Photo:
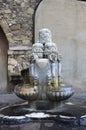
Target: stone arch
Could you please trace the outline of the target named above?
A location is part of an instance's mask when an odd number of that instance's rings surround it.
[[[35,41],[35,20],[36,12],[40,4],[43,0],[38,0],[40,1],[36,2],[36,5],[34,9],[33,18],[33,36],[32,43],[36,42]]]
[[[0,27],[0,93],[6,93],[8,89],[8,46],[9,46],[7,38],[1,26]]]
[[[10,43],[10,36],[9,35],[10,29],[8,25],[6,20],[2,19],[0,22],[0,26],[2,29],[5,35],[8,42]]]
[[[62,72],[63,78],[62,76],[63,81],[69,84],[71,83],[73,85],[79,89],[77,90],[81,89],[81,91],[86,90],[85,83],[86,85],[86,59],[85,61],[86,53],[85,49],[86,47],[86,20],[84,16],[86,15],[86,3],[81,1],[73,0],[54,0],[56,1],[50,0],[43,0],[37,9],[36,13],[35,26],[35,40],[36,42],[38,38],[38,31],[42,28],[48,28],[51,30],[53,37],[53,41],[57,44],[59,51],[62,55],[63,59],[62,60]],[[82,86],[82,90],[81,88]]]

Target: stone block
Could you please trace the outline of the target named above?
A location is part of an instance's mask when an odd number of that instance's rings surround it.
[[[27,13],[29,14],[33,14],[34,11],[33,8],[29,7],[31,8],[28,8]]]
[[[7,32],[9,32],[9,27],[7,21],[4,19],[2,19],[0,25],[1,23],[1,25],[4,31],[5,30]]]
[[[15,24],[10,27],[12,31],[20,30],[21,26],[20,24]]]
[[[22,41],[24,46],[25,45],[27,44],[28,45],[29,44],[29,40],[27,39],[25,39]]]
[[[19,4],[21,3],[21,0],[15,0],[16,3]]]
[[[6,9],[5,11],[4,9],[4,13],[8,14],[12,12],[11,11],[10,9]]]
[[[13,55],[15,53],[12,51],[8,50],[8,55]]]

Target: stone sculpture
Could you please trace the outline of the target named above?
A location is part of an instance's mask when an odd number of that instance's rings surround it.
[[[52,42],[51,31],[48,29],[44,29],[46,28],[39,30],[39,38],[37,43],[33,44],[32,48],[32,52],[30,56],[29,57],[29,77],[28,75],[29,80],[29,84],[17,85],[15,88],[15,93],[20,97],[24,99],[29,101],[30,107],[34,108],[35,109],[41,109],[41,106],[43,110],[43,104],[46,104],[45,102],[47,102],[47,105],[46,105],[47,107],[49,103],[52,104],[51,102],[54,101],[55,104],[53,106],[57,103],[62,100],[64,100],[68,98],[73,94],[73,90],[71,86],[63,86],[61,82],[61,66],[60,59],[58,53],[58,49],[55,43]],[[48,109],[50,108],[45,108]]]

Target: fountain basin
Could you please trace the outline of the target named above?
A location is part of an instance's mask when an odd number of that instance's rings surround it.
[[[68,130],[71,129],[71,130],[73,129],[78,130],[76,129],[83,130],[81,129],[85,130],[86,124],[86,103],[77,103],[71,102],[71,105],[70,102],[68,102],[64,104],[64,106],[59,109],[55,112],[32,111],[32,112],[28,110],[28,104],[22,104],[4,107],[0,110],[0,130],[5,130],[6,127],[6,130],[12,130],[13,127],[14,129],[15,130],[25,130],[33,128],[33,130],[35,130],[35,127],[33,127],[36,123],[36,128],[37,126],[41,126],[36,130],[44,130],[44,129],[46,130],[50,128],[55,129],[63,130],[68,129]],[[42,129],[41,128],[42,124],[43,125]],[[47,123],[47,127],[46,125]],[[51,124],[53,125],[50,125]]]
[[[47,95],[49,100],[55,101],[59,101],[68,99],[70,97],[74,94],[74,90],[73,90],[72,86],[61,86],[58,88],[54,88],[56,89],[51,88],[50,90],[47,90]]]
[[[16,85],[14,92],[15,92],[17,96],[25,100],[31,100],[29,101],[36,100],[38,96],[38,91],[37,86],[35,86],[33,87],[28,84],[23,84],[25,85]]]
[[[50,111],[54,110],[53,111],[57,109],[60,104],[61,106],[61,101],[64,100],[65,100],[72,96],[74,92],[73,88],[71,87],[73,86],[68,86],[52,87],[50,89],[50,87],[46,89],[46,94],[45,92],[46,96],[46,99],[44,100],[39,98],[38,86],[35,86],[33,87],[28,84],[23,84],[25,85],[16,85],[15,89],[14,93],[15,92],[17,96],[23,99],[28,101],[29,105],[28,104],[28,108],[36,111],[38,110],[42,111],[41,110],[45,111],[52,110]]]
[[[17,96],[23,99],[28,101],[32,104],[34,104],[35,109],[36,107],[35,108],[36,104],[39,104],[39,105],[36,106],[40,106],[41,103],[42,108],[44,106],[53,106],[49,104],[53,103],[52,102],[52,101],[57,102],[61,102],[59,101],[65,100],[72,96],[74,94],[74,90],[73,90],[72,86],[62,86],[58,87],[54,88],[56,87],[53,88],[53,87],[49,89],[46,90],[46,98],[47,96],[46,100],[40,100],[38,94],[39,94],[38,90],[38,86],[35,86],[33,87],[28,84],[23,84],[25,85],[16,85],[15,89],[14,93],[15,92]],[[32,103],[31,102],[31,101],[36,101]],[[52,107],[49,108],[52,109]]]

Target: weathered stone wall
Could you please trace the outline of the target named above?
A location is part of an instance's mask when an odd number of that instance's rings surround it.
[[[28,62],[28,58],[27,58],[29,54],[30,50],[30,45],[31,47],[33,43],[33,39],[34,35],[33,36],[34,28],[34,16],[35,10],[37,6],[40,2],[42,0],[0,0],[0,27],[4,32],[7,38],[9,46],[8,55],[8,76],[9,82],[11,81],[13,76],[15,77],[17,76],[21,76],[21,71],[27,69],[29,67]],[[0,42],[1,45],[3,43],[1,42]],[[2,70],[5,68],[1,68]],[[6,64],[7,66],[7,61]],[[1,74],[0,76],[2,76]],[[6,75],[7,77],[7,74]],[[11,86],[12,88],[12,85]]]
[[[10,47],[10,50],[8,52],[8,72],[10,76],[13,75],[21,75],[21,71],[29,68],[29,55],[31,52],[31,48],[26,46],[18,46],[14,47]]]
[[[27,45],[31,46],[32,45],[33,33],[33,20],[34,10],[39,1],[40,0],[0,0],[0,24],[6,35],[9,42],[10,47],[11,46],[18,45]]]

